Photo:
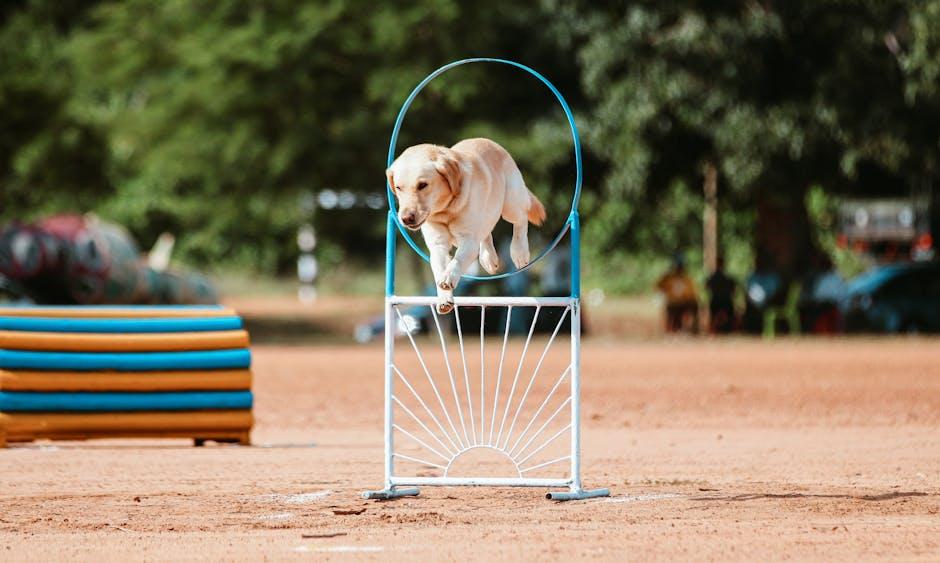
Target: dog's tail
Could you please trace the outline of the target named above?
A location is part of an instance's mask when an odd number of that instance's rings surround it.
[[[543,205],[537,197],[529,189],[529,207],[527,213],[528,221],[537,226],[542,225],[546,218],[546,211]]]

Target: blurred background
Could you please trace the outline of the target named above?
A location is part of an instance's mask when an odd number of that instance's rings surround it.
[[[288,1],[248,2],[9,0],[0,6],[0,280],[4,299],[45,303],[233,303],[255,322],[255,335],[370,339],[383,293],[385,211],[384,172],[388,138],[401,102],[421,79],[442,64],[475,55],[515,59],[547,75],[572,105],[584,143],[585,181],[581,203],[587,329],[597,334],[730,333],[940,332],[940,274],[934,245],[940,219],[940,0],[586,1]],[[398,149],[423,141],[449,145],[469,136],[487,136],[506,146],[549,211],[549,221],[531,237],[536,255],[565,222],[574,178],[571,138],[563,113],[549,91],[527,74],[499,65],[467,65],[443,74],[421,93],[407,116]],[[545,294],[566,293],[564,251],[512,287],[465,287],[466,291]],[[419,293],[431,280],[430,270],[409,252],[400,252],[400,290]]]

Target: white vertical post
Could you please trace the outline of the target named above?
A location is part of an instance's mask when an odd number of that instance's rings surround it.
[[[570,492],[551,492],[546,495],[548,499],[561,501],[574,500],[609,496],[609,490],[605,488],[586,490],[582,489],[580,466],[581,462],[581,448],[580,437],[581,425],[580,412],[581,394],[580,381],[581,347],[580,343],[581,335],[581,316],[579,291],[573,292],[571,305],[572,311],[571,322],[571,459]]]
[[[581,352],[580,339],[581,335],[580,324],[581,315],[580,308],[580,298],[573,298],[571,306],[571,377],[571,475],[571,490],[576,491],[581,491],[580,456],[580,432],[581,428],[580,421],[580,362]]]
[[[391,304],[391,299],[386,298],[385,305],[385,383],[384,401],[385,415],[385,462],[384,466],[385,476],[385,486],[388,491],[392,488],[393,463],[394,448],[393,439],[393,387],[394,377],[393,370],[396,321],[394,310],[395,305]]]
[[[481,360],[480,369],[480,377],[481,381],[480,388],[480,419],[481,431],[479,444],[486,444],[484,428],[485,422],[485,339],[484,332],[486,305],[481,306],[480,329],[480,356]]]

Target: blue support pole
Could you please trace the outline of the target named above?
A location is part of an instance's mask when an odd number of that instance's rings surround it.
[[[386,285],[385,292],[387,297],[394,295],[395,285],[395,266],[396,244],[396,234],[397,228],[396,219],[394,211],[389,211],[387,225],[386,250]]]
[[[568,220],[570,227],[571,279],[571,298],[580,298],[581,294],[581,267],[580,263],[581,253],[581,236],[579,215],[577,210],[573,210],[570,215]]]

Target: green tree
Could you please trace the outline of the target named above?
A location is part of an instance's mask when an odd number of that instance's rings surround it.
[[[696,242],[700,226],[691,209],[686,223],[661,220],[658,204],[677,190],[699,199],[702,164],[713,162],[720,172],[720,192],[725,210],[748,208],[757,209],[754,243],[786,273],[797,275],[805,268],[813,245],[804,203],[807,189],[816,182],[835,192],[872,193],[879,190],[907,194],[911,176],[936,175],[938,117],[936,92],[938,11],[936,2],[815,0],[795,2],[637,1],[599,5],[589,2],[545,2],[556,15],[559,36],[577,50],[583,71],[583,85],[594,101],[588,136],[590,147],[610,165],[601,200],[593,201],[595,218],[589,233],[604,242],[596,249],[604,253],[626,242],[645,238],[650,247],[665,252]]]
[[[5,3],[0,11],[0,211],[5,221],[57,210],[94,210],[128,225],[146,247],[164,229],[179,234],[182,257],[201,265],[234,262],[268,272],[291,268],[300,193],[326,188],[382,191],[387,138],[400,103],[419,80],[442,63],[470,56],[496,56],[520,60],[546,73],[573,105],[586,140],[585,239],[596,272],[626,289],[649,274],[648,258],[699,245],[702,169],[709,162],[718,168],[724,244],[735,250],[738,263],[750,258],[750,242],[773,255],[781,269],[798,275],[814,245],[804,204],[809,186],[820,185],[828,194],[905,193],[937,183],[940,121],[940,0],[653,1],[607,2],[544,0],[539,4],[445,0],[394,1],[377,4],[348,0],[248,2],[28,0]],[[510,148],[534,190],[550,205],[546,236],[563,223],[573,174],[567,126],[553,97],[536,80],[510,68],[479,64],[452,71],[431,84],[410,111],[400,143],[435,142],[448,145],[465,136],[489,135]],[[371,256],[381,254],[382,212],[320,213],[316,219],[327,256]]]
[[[95,2],[35,0],[27,2],[6,2],[0,9],[0,142],[0,221],[29,218],[37,214],[75,206],[90,206],[101,196],[110,192],[112,186],[106,174],[107,146],[104,134],[79,116],[71,105],[74,88],[74,77],[64,49],[67,34],[73,27],[82,23],[88,10]]]
[[[180,233],[183,253],[200,264],[233,259],[265,271],[288,267],[293,253],[293,232],[298,221],[297,200],[301,192],[325,188],[382,191],[387,137],[400,102],[426,73],[449,60],[474,54],[503,55],[543,64],[558,57],[555,41],[530,29],[547,16],[536,9],[511,8],[495,1],[471,5],[448,0],[372,3],[335,0],[304,3],[283,0],[263,3],[235,0],[208,3],[132,1],[101,4],[89,25],[71,37],[70,52],[80,85],[77,103],[85,117],[109,133],[110,177],[118,192],[102,208],[148,240],[165,228]],[[508,80],[492,69],[468,68],[436,80],[410,114],[401,147],[421,140],[449,144],[469,133],[487,133],[514,145],[542,179],[569,159],[564,138],[530,134],[555,104],[548,96],[534,97],[535,81]],[[325,242],[355,254],[381,253],[382,213],[355,212],[323,214],[316,218]],[[573,61],[561,69],[570,86],[578,83]]]

